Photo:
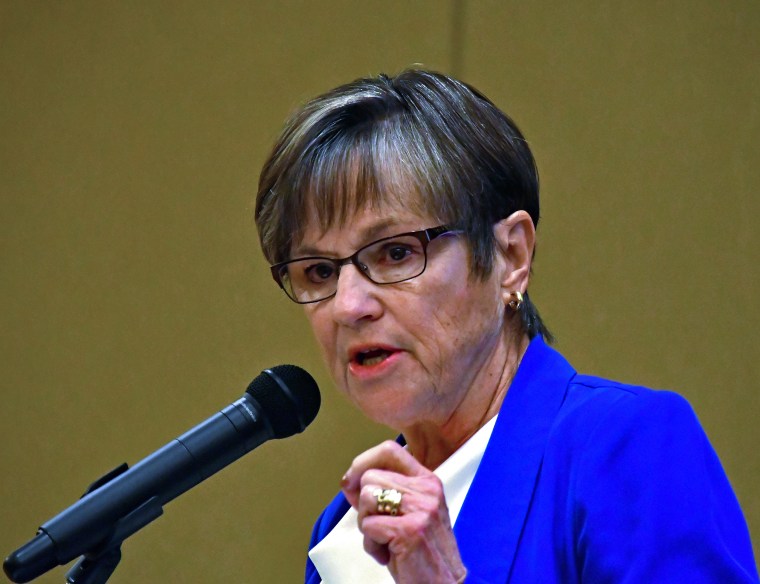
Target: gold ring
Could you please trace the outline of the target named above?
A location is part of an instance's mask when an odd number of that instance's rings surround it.
[[[377,503],[377,510],[378,514],[382,514],[396,516],[399,512],[403,494],[395,489],[384,489],[378,488],[373,491],[373,495],[376,497]]]

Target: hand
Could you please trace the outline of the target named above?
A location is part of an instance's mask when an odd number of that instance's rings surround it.
[[[358,526],[364,537],[364,549],[379,563],[387,565],[396,583],[462,583],[466,574],[452,529],[440,479],[420,463],[400,445],[392,441],[387,441],[357,456],[341,482],[342,489],[349,502],[358,511]],[[403,494],[398,515],[378,514],[376,489],[395,489]]]

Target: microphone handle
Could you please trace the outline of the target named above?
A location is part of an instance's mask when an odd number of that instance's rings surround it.
[[[3,564],[6,572],[13,582],[28,582],[56,566],[65,564],[78,556],[96,549],[108,540],[117,522],[152,498],[160,507],[183,493],[272,437],[274,433],[260,406],[250,394],[246,393],[243,397],[145,458],[129,469],[84,496],[77,502],[41,526],[36,537],[8,557]]]

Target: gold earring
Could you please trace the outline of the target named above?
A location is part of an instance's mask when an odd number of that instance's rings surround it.
[[[509,294],[511,299],[508,303],[508,306],[515,311],[518,311],[521,307],[523,303],[523,296],[520,291],[516,291]]]

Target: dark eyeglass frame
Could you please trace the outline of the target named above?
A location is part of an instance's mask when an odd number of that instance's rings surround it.
[[[278,285],[293,302],[300,304],[308,304],[322,301],[333,297],[337,292],[337,282],[342,266],[352,263],[364,277],[376,285],[382,285],[395,284],[413,279],[424,273],[428,262],[427,247],[431,241],[447,233],[454,233],[460,231],[449,225],[442,225],[426,229],[396,234],[373,241],[363,246],[351,255],[344,258],[332,258],[321,256],[305,256],[270,265],[270,270],[273,278]],[[388,282],[377,282],[370,277],[367,267],[359,261],[358,256],[366,249],[384,241],[391,240],[408,236],[416,237],[422,246],[424,261],[419,272],[411,276]],[[292,263],[304,261],[305,260],[323,260],[334,265],[336,272],[336,289],[332,294],[318,299],[303,301],[294,298],[284,284],[282,279],[283,269]]]

